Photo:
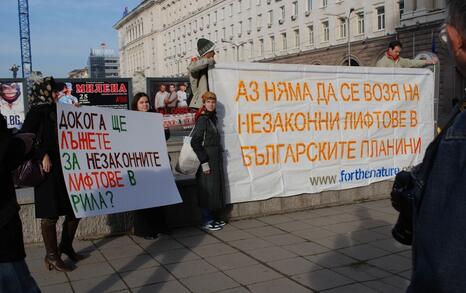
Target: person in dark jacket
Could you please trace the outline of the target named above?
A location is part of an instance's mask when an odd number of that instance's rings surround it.
[[[412,277],[407,293],[423,293],[427,292],[444,293],[461,293],[466,292],[466,216],[465,212],[466,208],[466,110],[455,117],[453,124],[448,128],[439,142],[429,175],[425,183],[425,188],[423,194],[416,201],[413,220],[413,243],[412,247],[413,263]],[[447,4],[449,17],[447,23],[441,31],[440,37],[448,46],[456,64],[456,68],[466,78],[466,0],[448,0]]]
[[[24,247],[22,231],[22,225],[19,213],[20,208],[17,202],[14,184],[12,179],[11,172],[19,166],[31,149],[33,136],[23,134],[12,136],[7,127],[6,121],[0,112],[0,220],[0,292],[36,293],[40,291],[36,283],[32,277],[24,260],[26,256]]]
[[[170,230],[166,221],[165,212],[165,207],[156,207],[154,208],[144,209],[135,211],[134,216],[134,234],[137,236],[143,237],[148,240],[156,239],[160,233],[169,233]],[[131,106],[131,110],[139,111],[144,112],[153,112],[150,106],[148,94],[140,92],[135,95]],[[169,129],[165,129],[165,140],[169,140],[170,134]]]
[[[226,222],[219,219],[219,213],[225,207],[224,192],[224,177],[223,170],[222,149],[220,141],[220,136],[217,127],[216,105],[217,99],[215,94],[211,92],[205,92],[202,96],[203,105],[199,110],[196,116],[196,123],[192,134],[191,145],[201,164],[196,174],[198,189],[198,198],[202,213],[202,229],[210,231],[214,231],[222,229]]]
[[[77,262],[85,257],[75,252],[72,245],[79,222],[73,212],[68,195],[63,175],[59,152],[56,104],[58,96],[58,89],[64,86],[56,83],[51,76],[34,81],[29,91],[29,103],[30,109],[26,116],[21,131],[35,134],[39,142],[35,155],[36,159],[40,160],[43,168],[47,175],[45,181],[34,188],[36,218],[41,218],[41,229],[46,252],[44,262],[47,269],[61,271],[70,271],[73,267],[64,263],[61,257],[62,253],[66,254],[72,261]],[[56,224],[59,216],[65,216],[62,232],[61,242],[57,246],[57,237]]]

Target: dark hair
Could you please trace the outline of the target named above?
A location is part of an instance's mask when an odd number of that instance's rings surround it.
[[[395,47],[399,47],[402,48],[402,43],[400,42],[401,41],[396,40],[392,41],[389,43],[388,48],[392,49],[392,51]]]
[[[460,33],[464,36],[466,35],[466,1],[462,0],[449,0],[447,1],[448,13],[448,22],[456,27]]]
[[[137,105],[139,101],[142,97],[147,97],[149,101],[149,97],[146,93],[142,92],[137,92],[139,93],[136,93],[132,101],[131,106],[131,110],[136,110],[137,112]]]

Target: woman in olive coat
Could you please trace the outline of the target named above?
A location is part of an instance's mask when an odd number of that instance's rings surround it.
[[[196,116],[196,123],[192,134],[191,145],[201,164],[196,174],[198,189],[198,198],[202,213],[202,229],[210,231],[214,231],[222,229],[225,223],[218,218],[218,213],[225,207],[224,192],[224,178],[223,169],[222,150],[219,133],[217,127],[216,105],[217,101],[215,93],[209,92],[205,92],[202,96],[203,105]]]

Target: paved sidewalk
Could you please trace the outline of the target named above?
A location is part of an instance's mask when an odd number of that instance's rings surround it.
[[[132,236],[125,236],[88,241],[77,241],[76,248],[88,254],[88,258],[77,264],[77,268],[69,274],[45,271],[43,264],[44,248],[40,246],[27,246],[27,262],[43,292],[165,292],[169,293],[188,292],[218,292],[227,293],[260,292],[268,293],[327,292],[357,293],[374,292],[403,292],[409,283],[411,262],[410,247],[398,244],[391,238],[390,230],[397,217],[388,200],[305,211],[231,222],[222,231],[206,233],[194,227],[175,230],[173,234],[151,241]]]

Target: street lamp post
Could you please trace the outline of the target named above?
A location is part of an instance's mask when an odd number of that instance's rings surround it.
[[[350,26],[350,18],[351,14],[354,10],[354,8],[350,8],[347,19],[347,26],[348,34],[347,38],[348,56],[348,66],[351,66],[351,50],[350,31],[351,33]]]
[[[241,43],[236,43],[226,40],[222,38],[221,41],[222,42],[230,44],[235,47],[237,55],[237,62],[239,62],[239,47],[247,43],[246,41],[240,42]]]
[[[343,16],[335,14],[327,13],[325,13],[325,15],[330,16],[334,16],[338,17],[346,22],[347,26],[347,47],[348,53],[347,51],[348,59],[348,66],[351,66],[351,50],[350,31],[351,33],[350,26],[350,17],[352,13],[353,11],[354,13],[354,8],[350,8],[348,15],[349,16]]]
[[[13,64],[10,68],[9,70],[12,71],[13,77],[13,78],[17,78],[17,73],[19,70],[19,66],[15,64]]]

